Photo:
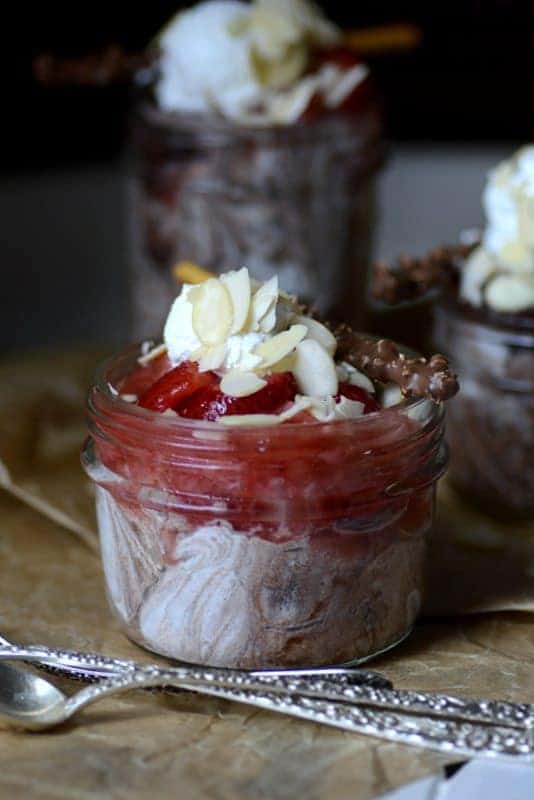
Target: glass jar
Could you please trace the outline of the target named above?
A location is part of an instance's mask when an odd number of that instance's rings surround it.
[[[297,293],[307,303],[318,297],[321,311],[361,326],[364,313],[374,217],[374,177],[382,155],[380,118],[376,110],[338,114],[285,127],[245,128],[205,115],[164,113],[148,101],[138,105],[132,124],[132,175],[130,183],[130,246],[133,337],[138,340],[157,334],[180,287],[172,270],[179,260],[191,261],[217,273],[247,265],[252,276],[262,282],[276,273],[286,291]]]
[[[128,636],[149,650],[183,661],[213,666],[261,668],[360,662],[396,644],[408,634],[421,606],[427,536],[432,520],[436,479],[443,473],[447,458],[443,443],[443,408],[429,401],[420,401],[349,420],[330,423],[286,423],[280,426],[236,428],[155,413],[120,399],[121,382],[137,365],[138,348],[130,349],[103,366],[89,395],[89,435],[83,454],[84,467],[95,483],[102,556],[110,604]]]
[[[451,301],[443,301],[435,310],[434,345],[452,359],[459,373],[461,392],[448,404],[447,437],[451,450],[451,464],[449,474],[452,483],[468,499],[496,517],[507,519],[511,517],[534,517],[534,317],[485,316]]]

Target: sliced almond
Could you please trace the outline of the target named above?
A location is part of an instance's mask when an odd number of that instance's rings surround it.
[[[336,418],[336,402],[334,397],[329,397],[325,399],[311,398],[310,410],[312,414],[318,421],[325,422],[330,422]]]
[[[274,364],[270,368],[271,372],[277,373],[284,372],[292,372],[294,367],[295,359],[295,354],[296,353],[292,352]]]
[[[295,362],[292,370],[302,393],[312,397],[325,398],[336,394],[338,389],[338,379],[335,364],[330,354],[314,339],[306,339],[298,344],[295,351]],[[302,328],[307,329],[303,326],[292,326]]]
[[[397,384],[393,383],[389,383],[384,386],[381,395],[381,404],[383,408],[389,408],[402,402],[403,398],[401,390]]]
[[[163,343],[153,348],[153,349],[139,357],[137,360],[140,365],[144,365],[148,363],[155,358],[167,352],[167,345]]]
[[[315,340],[332,356],[333,356],[337,348],[337,340],[327,327],[313,318],[302,315],[296,315],[294,318],[295,322],[305,325],[307,329],[309,338]]]
[[[210,348],[204,348],[195,355],[198,357],[192,360],[198,360],[199,367],[199,371],[203,372],[220,369],[226,359],[227,349],[226,341]]]
[[[278,278],[276,275],[260,286],[251,298],[250,310],[249,317],[247,321],[247,328],[251,331],[255,331],[260,330],[260,324],[264,318],[268,315],[276,305],[279,293],[278,286]],[[273,328],[267,329],[266,327],[271,320],[270,316],[261,329],[265,332],[269,332]]]
[[[289,330],[280,333],[260,344],[256,348],[254,353],[262,358],[261,368],[265,368],[277,363],[288,355],[306,335],[307,331],[305,326],[296,324],[291,326]]]
[[[221,390],[226,394],[235,397],[244,397],[254,394],[262,388],[267,385],[266,381],[260,378],[254,372],[243,372],[239,370],[232,370],[223,376],[220,385]]]
[[[241,357],[239,364],[239,368],[243,371],[251,371],[256,369],[260,366],[262,362],[261,358],[253,353],[244,353]]]
[[[279,424],[283,421],[279,415],[263,414],[248,414],[246,415],[240,415],[224,416],[217,419],[217,423],[229,427],[259,426],[268,425],[270,426]]]
[[[347,362],[341,362],[337,367],[338,377],[340,381],[348,382],[352,385],[358,386],[368,392],[374,394],[376,390],[372,381],[363,373]]]
[[[211,278],[192,288],[189,293],[188,298],[192,306],[192,322],[195,333],[204,345],[211,346],[221,344],[228,337],[233,321],[233,313],[231,297],[224,284],[216,278]]]
[[[358,401],[354,401],[349,398],[342,396],[337,404],[336,402],[335,413],[337,418],[353,419],[362,416],[364,412],[364,404]]]
[[[297,395],[293,403],[287,410],[283,412],[279,415],[282,421],[288,420],[295,416],[299,413],[306,410],[310,409],[313,402],[311,398]]]
[[[221,276],[221,280],[230,294],[233,308],[233,321],[230,330],[230,335],[238,333],[243,327],[248,317],[251,297],[251,290],[249,274],[247,268],[243,268],[240,270],[227,273]]]

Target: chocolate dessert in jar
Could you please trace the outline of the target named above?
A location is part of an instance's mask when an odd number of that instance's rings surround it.
[[[278,273],[284,286],[308,302],[319,297],[322,311],[362,326],[374,216],[374,177],[382,156],[381,121],[366,65],[344,45],[342,32],[305,0],[255,0],[251,3],[209,1],[180,13],[168,23],[157,39],[159,54],[149,83],[143,71],[132,121],[131,154],[132,169],[130,211],[133,337],[156,336],[177,288],[176,264],[182,261],[199,263],[218,273],[244,263],[259,281]]]
[[[433,344],[454,359],[462,384],[462,392],[451,402],[448,413],[447,436],[451,449],[450,481],[465,498],[496,518],[534,518],[534,146],[527,146],[490,172],[484,196],[487,225],[476,243],[440,248],[423,258],[400,259],[397,263],[375,265],[373,294],[386,306],[400,309],[403,303],[422,300],[433,312]]]
[[[169,314],[161,345],[134,346],[103,365],[89,396],[89,437],[83,453],[83,465],[96,484],[98,517],[109,602],[128,636],[146,648],[172,658],[205,665],[250,668],[361,662],[401,641],[411,629],[421,605],[426,544],[432,519],[436,481],[444,471],[447,458],[443,443],[443,401],[456,392],[457,383],[442,355],[428,361],[404,355],[392,342],[367,338],[344,326],[334,334],[320,322],[306,315],[294,297],[279,290],[276,277],[260,285],[243,269],[183,287]]]
[[[452,450],[450,477],[455,486],[470,499],[497,517],[534,519],[534,145],[519,150],[513,157],[497,166],[490,174],[484,195],[487,224],[480,245],[466,258],[459,263],[459,284],[455,292],[448,291],[436,310],[434,341],[454,359],[462,377],[462,392],[451,405],[448,420],[448,437]]]

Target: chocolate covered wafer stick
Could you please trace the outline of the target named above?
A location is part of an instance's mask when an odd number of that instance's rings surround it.
[[[374,299],[389,305],[393,305],[423,297],[433,290],[440,289],[454,282],[457,274],[457,261],[464,258],[473,250],[474,245],[459,244],[451,246],[443,246],[433,250],[421,257],[401,256],[394,262],[378,261],[373,265],[372,292]]]
[[[445,401],[455,395],[459,388],[457,378],[451,369],[446,357],[437,353],[428,360],[424,358],[411,358],[400,352],[397,346],[393,341],[385,339],[378,340],[355,333],[347,324],[342,324],[333,331],[338,343],[337,356],[356,367],[370,378],[385,383],[391,382],[398,385],[404,397],[411,399],[428,397],[437,402]],[[215,275],[190,262],[179,262],[173,269],[174,278],[184,282],[199,283]],[[306,306],[300,306],[298,311],[312,316],[331,328],[331,324]]]
[[[39,55],[33,62],[34,75],[40,83],[53,88],[69,86],[104,86],[131,81],[139,70],[155,64],[158,58],[157,50],[126,53],[120,44],[110,44],[101,52],[75,58],[63,58],[48,54]],[[345,48],[354,50],[364,57],[381,55],[399,51],[412,49],[419,44],[422,34],[419,28],[409,23],[395,24],[356,30],[348,30],[343,33],[341,43]]]
[[[338,342],[338,354],[342,359],[356,367],[373,380],[385,383],[393,382],[398,385],[404,397],[411,399],[428,397],[437,402],[445,401],[455,395],[459,388],[457,377],[452,371],[446,357],[439,354],[433,355],[430,359],[409,357],[402,353],[393,341],[385,339],[375,340],[356,333],[348,325],[341,325],[334,331]]]
[[[151,65],[154,60],[154,54],[146,52],[126,53],[120,45],[109,45],[103,51],[76,58],[62,58],[49,54],[43,54],[37,57],[33,63],[34,75],[39,82],[49,87],[82,86],[107,86],[113,84],[128,83],[139,70]]]

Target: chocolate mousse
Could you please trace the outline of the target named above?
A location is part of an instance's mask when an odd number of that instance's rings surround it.
[[[423,259],[408,259],[392,265],[377,264],[374,295],[387,305],[430,296],[435,300],[434,343],[454,359],[462,380],[462,393],[450,405],[448,417],[448,437],[451,447],[450,481],[469,499],[486,511],[503,518],[514,516],[531,518],[534,511],[534,145],[524,147],[490,172],[484,195],[487,224],[478,242],[439,250]]]
[[[421,606],[426,542],[432,519],[436,481],[445,468],[442,401],[456,391],[457,383],[444,356],[427,360],[403,355],[392,341],[369,339],[344,327],[334,333],[320,321],[306,314],[295,297],[279,289],[277,277],[260,284],[244,268],[183,286],[168,315],[161,342],[132,348],[105,365],[89,397],[90,436],[82,459],[95,484],[104,567],[111,606],[130,637],[151,650],[180,660],[217,666],[253,668],[362,661],[394,645],[408,634]]]

